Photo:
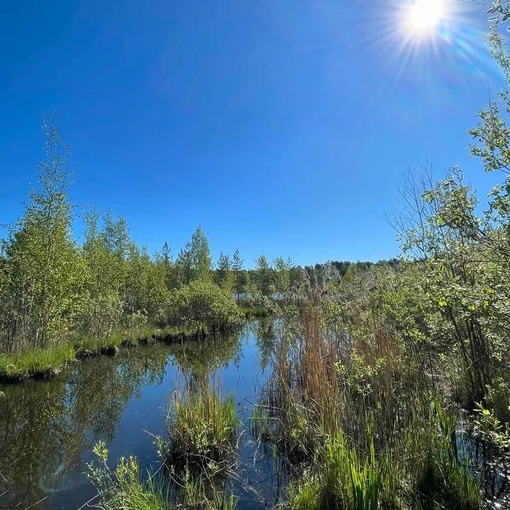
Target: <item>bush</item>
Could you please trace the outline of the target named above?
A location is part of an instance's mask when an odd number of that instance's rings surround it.
[[[77,314],[76,321],[78,332],[95,339],[101,339],[110,336],[119,326],[121,322],[123,310],[123,304],[121,298],[115,293],[107,293],[93,297],[87,292],[83,295],[79,313]]]
[[[187,327],[195,329],[202,327],[210,328],[215,332],[223,332],[233,330],[242,323],[242,316],[232,296],[221,289],[216,285],[206,281],[196,280],[176,291],[170,300],[169,323],[179,327]]]

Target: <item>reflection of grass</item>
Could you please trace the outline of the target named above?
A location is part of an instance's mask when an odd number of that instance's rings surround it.
[[[260,306],[254,306],[250,307],[246,306],[239,306],[239,310],[245,317],[252,318],[263,318],[271,316],[271,312],[268,307]]]
[[[186,390],[183,396],[176,394],[170,413],[168,428],[169,440],[166,448],[167,464],[178,469],[185,467],[195,471],[207,468],[212,475],[223,474],[228,471],[231,466],[235,448],[236,432],[240,422],[235,409],[234,400],[232,396],[222,399],[217,392],[205,387],[196,394]]]
[[[252,436],[256,438],[260,441],[265,442],[270,441],[272,437],[271,431],[270,414],[268,406],[257,404],[253,409],[250,416],[250,424],[249,429]]]
[[[182,501],[184,508],[210,510],[234,510],[237,502],[236,497],[230,492],[225,490],[225,483],[216,479],[212,479],[207,473],[202,473],[197,476],[193,476],[187,469],[180,484],[180,494],[176,494],[176,500]]]

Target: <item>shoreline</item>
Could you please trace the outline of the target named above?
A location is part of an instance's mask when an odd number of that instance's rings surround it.
[[[131,336],[127,332],[116,333],[102,340],[95,340],[85,339],[80,342],[70,341],[59,346],[43,349],[39,349],[17,354],[0,354],[0,384],[6,385],[19,384],[31,379],[39,381],[50,380],[59,375],[68,365],[87,359],[99,356],[116,356],[120,349],[130,348],[158,343],[174,344],[190,341],[201,341],[219,334],[216,328],[209,329],[204,326],[199,326],[194,330],[173,327],[161,328],[154,327],[145,328]],[[268,309],[255,307],[239,307],[246,320],[253,318],[267,317],[272,314]],[[50,361],[40,361],[49,357]]]

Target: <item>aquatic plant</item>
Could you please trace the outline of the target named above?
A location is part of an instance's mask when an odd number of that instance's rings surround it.
[[[480,484],[472,471],[468,458],[463,458],[459,452],[456,426],[458,419],[453,412],[444,409],[437,399],[431,406],[431,411],[427,422],[422,427],[417,422],[408,431],[405,445],[402,450],[403,455],[409,454],[407,470],[412,482],[410,498],[414,501],[418,508],[425,509],[431,509],[439,507],[455,510],[474,510],[481,507],[481,489]]]
[[[468,463],[457,451],[457,436],[455,427],[460,415],[452,409],[444,410],[436,393],[423,373],[423,367],[409,361],[409,353],[388,325],[373,312],[372,295],[345,312],[340,294],[336,311],[327,297],[322,301],[315,299],[313,291],[307,300],[303,295],[298,305],[298,313],[285,317],[285,332],[277,342],[273,376],[262,399],[264,411],[256,410],[257,430],[273,443],[281,454],[294,466],[301,466],[301,473],[289,486],[289,508],[327,510],[336,509],[417,508],[459,508],[474,509],[480,506],[480,485]],[[349,320],[344,330],[337,323],[343,320]]]
[[[237,432],[240,422],[236,412],[234,400],[232,395],[222,399],[218,391],[212,390],[208,385],[193,392],[187,386],[181,393],[175,392],[170,405],[167,427],[168,438],[162,449],[167,465],[173,469],[180,470],[186,468],[194,472],[206,469],[213,475],[226,474],[234,464],[234,456],[237,445]]]
[[[341,509],[364,510],[377,510],[380,504],[382,488],[382,479],[381,468],[376,459],[373,441],[366,459],[356,447],[351,448],[342,432],[338,432],[335,436],[327,439],[324,445],[318,452],[311,466],[300,481],[291,485],[289,492],[289,507],[295,510],[334,510]]]
[[[269,428],[271,437],[281,452],[294,460],[303,459],[312,454],[315,448],[322,443],[325,436],[334,434],[338,430],[339,418],[342,413],[336,365],[338,357],[338,343],[335,338],[325,336],[323,332],[320,311],[316,306],[309,304],[302,309],[298,320],[302,327],[296,332],[289,324],[285,327],[275,349],[275,360],[273,376],[262,396],[261,403],[267,407],[270,418]]]

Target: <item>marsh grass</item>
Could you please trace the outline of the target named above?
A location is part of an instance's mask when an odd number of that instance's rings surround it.
[[[362,456],[357,448],[350,448],[346,439],[342,432],[338,432],[335,436],[327,439],[322,447],[318,452],[314,461],[302,480],[292,485],[289,490],[289,507],[298,510],[333,510],[345,508],[355,510],[378,510],[380,503],[380,496],[383,485],[381,468],[376,459],[373,442],[366,458]]]
[[[406,441],[401,453],[410,452],[412,457],[408,462],[409,475],[413,480],[412,494],[416,507],[422,509],[442,508],[474,510],[481,507],[481,486],[479,480],[474,476],[473,469],[469,459],[459,448],[459,444],[462,440],[456,429],[458,418],[452,411],[444,409],[438,399],[432,405],[427,424],[421,427],[417,423],[408,430]]]
[[[262,395],[260,407],[256,412],[254,423],[258,421],[265,427],[265,435],[271,438],[281,455],[288,457],[293,463],[311,458],[316,448],[323,443],[326,436],[335,434],[338,430],[342,408],[337,375],[338,343],[333,337],[324,337],[317,309],[308,306],[301,313],[303,329],[299,335],[291,338],[289,332],[284,332],[275,350],[275,360],[272,378]]]
[[[75,354],[75,349],[71,344],[67,343],[62,345],[53,346],[46,348],[34,348],[20,353],[6,354],[0,354],[0,375],[4,375],[8,377],[22,377],[38,373],[42,374],[61,367],[67,362],[74,360]]]
[[[194,476],[187,469],[181,479],[177,482],[175,478],[169,479],[164,476],[164,472],[160,470],[154,474],[148,473],[144,480],[141,475],[138,462],[134,457],[121,457],[116,467],[112,470],[108,465],[108,451],[104,443],[100,442],[95,445],[93,450],[97,460],[88,464],[88,476],[96,487],[98,501],[94,506],[102,510],[165,510],[180,509],[223,510],[234,510],[237,501],[231,492],[226,490],[226,484],[210,478],[205,474]]]
[[[199,473],[205,470],[212,476],[223,476],[230,472],[235,462],[235,457],[240,421],[237,415],[233,396],[221,397],[218,388],[212,390],[209,385],[192,392],[187,385],[183,391],[174,393],[169,410],[167,428],[168,439],[164,448],[166,459],[166,464],[173,470],[179,472],[188,471],[192,473]]]
[[[428,510],[443,508],[473,510],[481,508],[481,486],[472,472],[467,459],[459,458],[454,414],[445,413],[437,403],[434,411],[422,426],[416,423],[389,446],[377,453],[375,443],[375,437],[371,425],[366,427],[364,444],[368,445],[368,449],[339,432],[333,437],[328,437],[300,478],[292,482],[289,488],[288,507],[297,510],[376,510],[380,508]]]
[[[409,358],[409,353],[390,330],[371,316],[360,318],[356,330],[360,337],[354,337],[341,328],[335,328],[341,334],[332,334],[321,303],[304,301],[293,320],[291,334],[282,335],[276,348],[273,376],[254,415],[254,429],[260,439],[270,440],[286,461],[297,467],[297,476],[290,480],[288,507],[301,510],[345,510],[464,508],[468,510],[480,508],[480,485],[467,461],[459,453],[457,446],[459,439],[455,426],[459,419],[457,410],[445,408],[419,363]]]
[[[267,406],[256,404],[250,413],[248,425],[251,436],[262,442],[267,442],[271,440],[271,420],[269,408]]]
[[[106,337],[92,337],[82,336],[77,339],[69,339],[62,343],[41,348],[33,348],[17,353],[0,353],[0,378],[6,378],[13,381],[25,379],[34,375],[41,378],[50,377],[54,375],[67,364],[75,361],[77,353],[84,350],[98,353],[101,349],[113,346],[118,347],[127,340],[134,342],[139,339],[152,337],[161,339],[174,338],[180,335],[193,335],[198,332],[191,328],[180,328],[168,327],[161,329],[145,325],[130,329],[120,330]]]

